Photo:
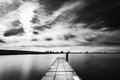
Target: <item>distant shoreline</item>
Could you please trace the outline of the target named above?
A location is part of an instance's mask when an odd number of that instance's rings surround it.
[[[63,52],[59,51],[61,52],[48,51],[43,52],[33,51],[29,51],[15,50],[0,50],[0,55],[28,55],[32,54],[30,55],[39,54],[66,54],[68,52]],[[71,52],[68,54],[120,54],[120,52]]]

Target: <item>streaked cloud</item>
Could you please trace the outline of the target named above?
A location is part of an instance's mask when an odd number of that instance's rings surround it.
[[[91,4],[89,1],[82,0],[78,0],[72,1],[74,0],[58,2],[61,3],[56,7],[58,8],[49,10],[48,11],[47,4],[51,6],[46,0],[45,1],[29,0],[25,1],[21,0],[22,1],[18,1],[18,7],[10,10],[10,12],[8,11],[4,16],[0,17],[0,41],[1,49],[3,48],[7,49],[6,48],[10,49],[14,44],[13,48],[17,47],[21,49],[25,47],[34,48],[34,47],[43,48],[47,50],[54,47],[55,48],[60,48],[65,49],[65,47],[72,47],[74,46],[75,48],[78,47],[77,49],[84,49],[81,47],[87,47],[85,48],[91,50],[95,51],[89,47],[97,47],[93,49],[99,50],[96,48],[100,48],[102,49],[106,47],[107,48],[119,48],[120,46],[120,37],[119,35],[120,31],[115,29],[113,31],[113,27],[109,27],[108,22],[106,18],[97,17],[92,14],[96,13],[94,9],[96,10],[98,8],[93,8],[91,5],[92,4],[92,0],[91,0]],[[101,11],[105,11],[102,6],[97,12]],[[10,0],[14,2],[5,2],[11,4],[15,2],[12,0]],[[102,16],[100,12],[100,15],[97,14],[97,16]],[[94,6],[96,2],[94,3],[94,0],[93,1]],[[91,6],[91,8],[87,8]],[[115,4],[114,5],[116,8]],[[107,7],[110,8],[112,7]]]

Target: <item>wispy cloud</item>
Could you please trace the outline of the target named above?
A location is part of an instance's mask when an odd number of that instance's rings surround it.
[[[104,25],[104,20],[97,21],[92,23],[91,24],[85,21],[81,21],[75,22],[75,20],[82,18],[82,14],[78,13],[83,9],[85,8],[87,4],[84,0],[79,0],[81,1],[75,0],[77,1],[67,1],[60,6],[57,10],[53,10],[52,13],[48,13],[45,8],[46,5],[44,5],[35,1],[26,1],[24,2],[22,1],[18,9],[15,10],[8,13],[7,15],[0,17],[0,42],[1,48],[5,48],[5,47],[9,49],[14,45],[14,49],[16,47],[22,48],[25,47],[29,48],[28,47],[49,48],[56,48],[63,47],[62,49],[66,47],[68,47],[66,50],[70,49],[69,47],[77,47],[85,50],[87,50],[81,47],[85,47],[88,49],[94,50],[89,47],[96,47],[96,49],[98,49],[107,47],[119,47],[120,43],[120,37],[119,35],[120,31],[118,30],[113,31],[109,31],[109,27],[105,24]]]

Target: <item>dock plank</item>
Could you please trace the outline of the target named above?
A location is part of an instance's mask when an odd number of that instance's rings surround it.
[[[56,59],[51,65],[48,71],[43,77],[41,80],[81,80],[79,76],[77,76],[77,75],[73,69],[71,67],[64,57],[60,57],[56,58]]]

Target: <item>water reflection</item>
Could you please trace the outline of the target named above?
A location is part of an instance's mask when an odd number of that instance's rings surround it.
[[[55,57],[61,56],[65,56],[65,54],[43,54],[39,55],[35,54],[37,55],[14,55],[4,56],[0,56],[0,80],[40,80],[47,71],[52,62],[57,58]],[[119,75],[120,73],[120,54],[69,54],[69,63],[76,72],[82,79],[83,80],[116,80],[120,79]]]
[[[44,54],[46,55],[18,55],[4,56],[0,56],[0,80],[40,80],[41,77],[42,79],[42,77],[46,72],[48,69],[50,65],[56,58],[57,57],[62,55],[56,54],[48,54],[50,55]]]

